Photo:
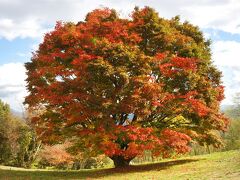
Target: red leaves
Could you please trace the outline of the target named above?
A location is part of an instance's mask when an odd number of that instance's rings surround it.
[[[165,63],[160,65],[159,64],[160,72],[165,76],[170,76],[175,72],[173,68],[173,65],[170,63]]]
[[[104,136],[105,141],[101,143],[101,147],[102,151],[109,156],[118,155],[124,156],[126,158],[131,158],[141,154],[145,151],[143,150],[148,150],[152,149],[156,145],[160,143],[158,137],[153,135],[154,132],[152,128],[143,128],[132,126],[113,126],[114,130],[112,130],[109,132],[105,131]],[[124,146],[126,148],[121,148],[120,146]]]
[[[59,58],[64,59],[69,56],[68,55],[68,54],[61,52],[55,52],[51,54],[52,58],[52,59]]]
[[[101,144],[101,150],[110,157],[116,155],[125,157],[126,159],[134,157],[142,154],[145,150],[149,150],[153,151],[155,155],[160,154],[164,156],[170,156],[169,152],[169,148],[170,148],[179,154],[189,152],[190,149],[188,145],[191,139],[188,135],[169,129],[164,129],[159,137],[155,135],[154,129],[150,128],[137,128],[133,126],[124,127],[120,127],[115,127],[117,132],[119,132],[114,135],[115,139],[111,139],[111,134],[105,133],[105,137],[106,139],[106,134],[109,139]],[[125,148],[121,148],[121,146],[125,145]],[[112,130],[111,133],[115,133]]]
[[[192,71],[192,72],[196,71],[197,66],[196,61],[197,63],[197,60],[193,58],[187,58],[179,57],[175,57],[171,59],[171,63],[172,63],[174,67],[182,69],[186,71]]]
[[[155,59],[158,61],[162,61],[166,56],[166,54],[162,53],[158,53],[155,55]]]
[[[179,98],[183,98],[184,100],[185,101],[181,104],[184,106],[186,106],[188,111],[191,112],[195,112],[199,117],[203,117],[207,115],[210,111],[210,110],[204,103],[201,99],[197,99],[194,97],[198,95],[199,94],[195,91],[191,91],[189,92],[185,95],[179,96]]]
[[[114,155],[118,155],[122,154],[122,152],[118,144],[115,143],[110,141],[108,141],[101,144],[101,149],[104,153],[105,154],[110,157],[112,157]]]
[[[177,57],[173,57],[168,60],[169,61],[163,62],[159,65],[160,72],[165,76],[170,77],[176,76],[175,75],[178,73],[194,73],[197,69],[197,60],[193,58],[187,58]],[[159,60],[161,60],[165,57],[161,54],[155,57],[158,58],[158,56],[159,56]]]
[[[96,58],[97,58],[97,56],[86,54],[80,54],[79,57],[74,59],[71,64],[76,65],[83,65],[83,61],[87,61],[92,60]]]

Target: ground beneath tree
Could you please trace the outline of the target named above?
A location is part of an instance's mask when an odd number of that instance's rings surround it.
[[[174,160],[165,160],[167,161],[151,164],[147,164],[141,165],[131,166],[127,169],[102,169],[92,170],[70,171],[52,171],[32,170],[28,170],[17,168],[2,166],[0,166],[0,179],[8,179],[6,180],[15,179],[45,179],[43,180],[50,179],[114,179],[134,180],[147,179],[155,180],[168,179],[174,180],[177,179],[194,179],[213,180],[217,179],[228,180],[240,180],[240,150],[236,150],[234,151],[223,152],[206,155],[188,157]]]

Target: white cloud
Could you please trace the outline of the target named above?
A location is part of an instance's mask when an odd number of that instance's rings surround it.
[[[233,70],[233,68],[227,67],[221,67],[220,69],[223,73],[224,77],[223,75],[222,81],[223,79],[223,84],[225,87],[225,98],[222,103],[223,104],[233,104],[233,98],[236,94],[240,92],[239,88],[240,80],[238,78],[240,75],[240,70]]]
[[[185,17],[190,20],[191,20],[191,22],[196,24],[201,27],[206,28],[211,28],[220,30],[232,33],[235,33],[240,34],[240,1],[238,0],[224,0],[210,4],[211,0],[208,0],[206,4],[200,5],[196,5],[198,4],[191,5],[191,4],[182,8],[184,17]]]
[[[240,84],[240,59],[239,57],[240,43],[235,41],[217,41],[213,43],[212,48],[212,55],[214,63],[223,73],[223,78],[222,78],[224,86],[225,86],[225,93],[226,99],[221,103],[226,104],[232,104],[232,97],[238,92],[240,92],[239,86]]]
[[[215,64],[218,66],[223,66],[240,67],[240,60],[239,55],[240,47],[240,43],[235,41],[217,41],[213,43],[212,47],[213,57],[212,55]]]
[[[26,0],[12,0],[10,1],[0,0],[0,36],[11,40],[12,39],[18,37],[31,37],[42,36],[43,33],[47,31],[46,27],[53,27],[57,20],[70,21],[77,22],[84,19],[85,15],[92,10],[103,6],[106,7],[114,8],[127,17],[136,5],[142,7],[147,5],[156,9],[161,16],[168,18],[178,15],[182,16],[184,20],[188,20],[202,28],[214,28],[233,33],[240,33],[240,0],[203,0],[199,1],[191,0],[183,0],[179,1],[173,0],[135,0],[131,1],[125,0],[120,1],[114,0],[80,0],[40,0],[36,1]]]
[[[18,37],[22,38],[29,37],[34,38],[44,36],[42,35],[50,29],[44,28],[41,25],[41,23],[34,19],[26,19],[21,22],[15,21],[17,20],[7,19],[0,19],[0,38],[3,37],[9,40],[12,40]]]
[[[26,72],[24,65],[21,63],[8,63],[10,64],[5,64],[0,66],[0,98],[4,101],[11,105],[11,108],[16,109],[14,110],[22,111],[23,106],[22,103],[27,93],[25,86],[26,85],[25,81],[26,77],[25,71]]]

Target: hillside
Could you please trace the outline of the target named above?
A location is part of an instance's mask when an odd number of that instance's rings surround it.
[[[0,166],[0,179],[56,179],[122,179],[126,180],[139,179],[152,179],[156,180],[163,179],[172,179],[170,180],[179,179],[202,179],[206,180],[207,179],[211,180],[220,179],[230,179],[235,180],[240,179],[240,151],[231,151],[225,152],[215,153],[208,155],[195,156],[189,157],[173,160],[167,160],[163,162],[133,166],[128,169],[104,169],[92,170],[70,171],[57,171],[29,170],[17,168],[8,167],[4,166]]]

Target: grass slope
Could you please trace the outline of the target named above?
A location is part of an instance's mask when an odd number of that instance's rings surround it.
[[[28,170],[3,166],[0,166],[0,179],[4,179],[8,180],[13,179],[19,180],[24,179],[24,180],[37,179],[41,179],[45,180],[50,179],[113,179],[136,180],[144,179],[159,180],[164,179],[171,180],[180,179],[187,180],[194,179],[213,180],[217,179],[236,180],[240,180],[240,150],[216,153],[207,155],[195,156],[173,160],[169,160],[162,162],[157,163],[140,165],[132,166],[127,169],[102,169],[74,171],[54,171],[32,170]]]

